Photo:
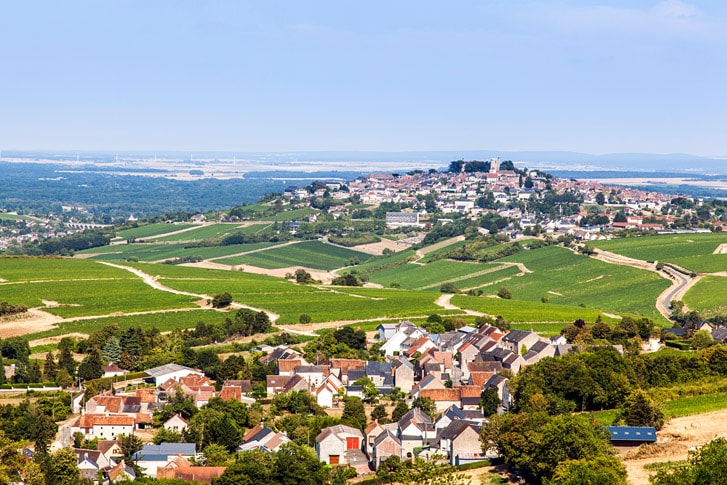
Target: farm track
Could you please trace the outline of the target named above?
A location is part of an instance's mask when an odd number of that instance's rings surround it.
[[[494,272],[502,270],[506,266],[510,265],[498,265],[487,269],[454,278],[446,280],[436,283],[417,288],[414,288],[414,290],[427,290],[441,285],[447,283],[454,283],[465,280],[485,275]]]
[[[161,284],[156,278],[135,268],[130,267],[107,262],[100,262],[100,264],[127,270],[141,278],[143,282],[155,289],[175,294],[190,296],[206,300],[212,300],[211,296],[203,294],[192,293],[174,289]],[[275,322],[279,317],[279,315],[270,311],[234,302],[230,306],[234,308],[240,309],[244,308],[259,312],[262,311],[266,313],[271,322]]]
[[[212,262],[216,260],[231,258],[265,251],[273,249],[278,249],[282,247],[297,244],[299,244],[306,241],[290,241],[285,243],[264,248],[261,248],[228,255],[214,257],[203,260],[207,262]]]

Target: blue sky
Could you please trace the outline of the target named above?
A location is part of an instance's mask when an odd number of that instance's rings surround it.
[[[717,1],[538,1],[486,0],[468,1],[215,1],[7,1],[0,2],[0,149],[296,151],[313,150],[364,150],[387,151],[472,149],[580,151],[590,153],[641,152],[727,156],[727,4]]]

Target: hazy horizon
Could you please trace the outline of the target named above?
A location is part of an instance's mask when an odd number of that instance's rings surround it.
[[[186,0],[107,2],[76,0],[64,3],[43,1],[0,3],[0,45],[5,46],[0,91],[4,94],[0,133],[0,150],[35,146],[42,150],[113,150],[252,152],[369,151],[445,151],[457,147],[499,147],[504,151],[567,151],[589,153],[689,153],[701,156],[727,156],[727,142],[721,130],[727,123],[727,98],[721,95],[727,71],[727,5],[717,1],[647,0],[574,0],[513,3],[468,1],[448,5],[429,1],[303,4],[291,1],[265,3],[224,0],[205,4]]]

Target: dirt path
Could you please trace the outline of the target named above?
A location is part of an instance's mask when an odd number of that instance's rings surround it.
[[[456,236],[426,247],[418,250],[415,253],[418,259],[422,259],[424,257],[428,254],[442,248],[456,243],[465,240],[465,236]]]
[[[691,278],[666,266],[664,267],[662,271],[658,271],[655,264],[606,251],[599,249],[594,249],[595,253],[592,257],[607,263],[629,266],[643,270],[652,271],[671,282],[671,286],[663,291],[657,298],[655,304],[657,309],[663,317],[669,320],[671,316],[670,303],[673,300],[681,300],[684,295],[700,278]]]
[[[214,223],[203,223],[195,226],[181,229],[172,232],[168,232],[156,235],[144,237],[139,239],[146,241],[164,238],[166,237],[180,234],[196,230]]]
[[[130,267],[107,262],[99,262],[102,264],[121,269],[127,270],[141,278],[145,283],[155,289],[171,293],[195,297],[206,301],[212,299],[211,295],[200,294],[176,290],[161,284],[157,281],[158,277],[154,277],[135,268]],[[237,309],[246,308],[258,312],[262,311],[266,313],[271,321],[274,322],[279,318],[278,314],[262,309],[234,302],[230,306]]]
[[[648,485],[649,472],[643,468],[645,464],[662,462],[683,460],[687,458],[689,449],[700,446],[718,437],[727,437],[727,428],[723,425],[727,417],[727,409],[708,413],[694,415],[671,419],[657,434],[658,439],[657,446],[649,457],[640,457],[634,452],[622,456],[622,460],[626,466],[630,482],[634,485]]]
[[[273,246],[251,250],[233,254],[215,257],[206,259],[205,261],[212,261],[229,258],[251,254],[259,252],[267,251],[273,249],[277,249],[282,247],[301,243],[306,241],[290,241],[285,243]]]
[[[463,309],[451,303],[451,300],[454,294],[443,294],[433,302],[444,309],[449,310],[458,310],[463,312],[464,314],[474,316],[487,316],[487,313],[480,312],[473,310],[467,309]]]

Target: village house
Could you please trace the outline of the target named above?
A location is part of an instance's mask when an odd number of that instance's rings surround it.
[[[190,459],[195,457],[196,453],[196,443],[162,443],[158,445],[147,443],[142,449],[133,455],[133,459],[136,461],[137,465],[143,469],[145,474],[150,477],[156,478],[157,474],[157,469],[164,466],[175,458],[179,458]]]
[[[330,465],[346,464],[353,467],[360,474],[365,474],[369,472],[368,467],[368,459],[362,450],[363,442],[363,433],[358,429],[343,425],[335,425],[335,426],[324,428],[316,438],[316,452],[319,460]]]

